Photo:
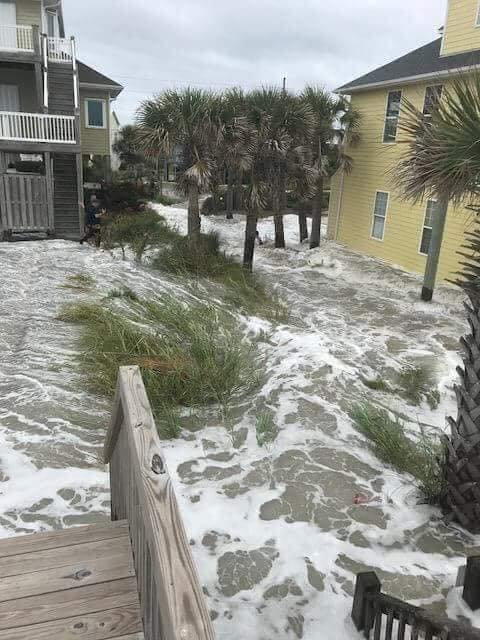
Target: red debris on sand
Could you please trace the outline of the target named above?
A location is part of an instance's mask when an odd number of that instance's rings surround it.
[[[362,494],[356,494],[353,499],[353,503],[357,505],[367,504],[370,500],[366,495]]]

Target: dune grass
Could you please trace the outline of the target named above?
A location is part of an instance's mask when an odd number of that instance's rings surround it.
[[[227,255],[221,250],[218,234],[214,233],[201,234],[200,241],[193,246],[187,237],[178,235],[162,248],[152,262],[152,266],[159,270],[185,277],[206,278],[223,285],[225,291],[224,298],[225,302],[236,309],[240,309],[250,315],[256,315],[279,322],[287,320],[289,314],[286,306],[278,297],[268,292],[255,275],[246,270],[243,265]]]
[[[140,366],[148,395],[163,438],[178,435],[179,429],[178,410],[183,407],[194,407],[215,404],[227,405],[235,395],[247,392],[257,382],[254,350],[245,341],[229,315],[208,304],[196,303],[188,306],[170,297],[165,297],[160,301],[127,299],[129,310],[127,316],[123,307],[121,313],[112,308],[93,303],[67,305],[58,316],[60,320],[82,325],[80,362],[92,390],[109,395],[114,394],[119,366],[136,365]]]
[[[392,388],[382,376],[378,375],[374,378],[366,378],[362,377],[361,380],[364,385],[368,388],[372,390],[379,391],[387,393],[392,392]]]
[[[400,392],[411,405],[419,406],[424,398],[433,410],[436,408],[440,401],[440,396],[438,390],[434,372],[431,367],[424,365],[406,365],[399,373],[397,377]]]
[[[96,282],[95,278],[87,274],[81,273],[77,273],[79,274],[74,274],[67,277],[64,284],[63,283],[63,288],[66,288],[81,292],[89,291],[95,286]]]
[[[392,419],[387,411],[369,403],[353,405],[350,415],[357,429],[368,438],[373,451],[380,460],[395,467],[398,471],[411,474],[415,479],[417,486],[428,502],[435,504],[439,502],[444,492],[444,468],[445,454],[444,447],[440,439],[422,432],[419,438],[414,440],[406,435],[404,424],[398,419]]]

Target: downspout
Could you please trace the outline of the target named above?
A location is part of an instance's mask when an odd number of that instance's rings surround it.
[[[334,240],[337,241],[338,239],[341,210],[343,198],[344,183],[345,177],[345,169],[342,169],[342,172],[340,182],[340,193],[337,206],[337,211],[335,227]]]

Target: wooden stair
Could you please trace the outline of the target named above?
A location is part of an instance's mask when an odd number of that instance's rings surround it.
[[[143,628],[128,525],[124,520],[54,532],[28,535],[0,541],[0,640],[144,640]]]

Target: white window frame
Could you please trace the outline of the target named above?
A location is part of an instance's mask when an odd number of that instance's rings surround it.
[[[105,130],[107,129],[107,115],[106,100],[104,99],[91,97],[89,98],[85,98],[84,104],[85,110],[85,124],[86,128],[90,129]],[[102,102],[103,122],[102,126],[93,125],[89,124],[89,102]]]
[[[384,241],[386,225],[387,217],[390,201],[390,192],[381,190],[376,190],[375,195],[372,214],[372,222],[371,229],[370,238],[378,242],[382,242]],[[387,200],[385,210],[385,214],[383,218],[384,222],[382,232],[382,236],[383,237],[379,238],[373,235],[375,226],[375,221],[376,217],[382,217],[375,214],[376,210],[377,198],[378,194],[384,194],[387,196]]]
[[[443,84],[439,83],[440,84],[433,84],[426,86],[425,90],[424,97],[422,112],[425,117],[431,117],[431,114],[425,113],[427,94],[428,89],[433,88],[439,87],[440,89],[439,102],[441,101],[444,91],[445,87]]]
[[[475,19],[475,26],[476,28],[480,28],[480,0],[479,1],[477,5],[477,9]]]
[[[48,37],[58,38],[60,34],[58,10],[49,8],[45,8],[45,31],[48,35]],[[48,23],[49,17],[53,17],[54,21],[54,33],[53,35],[48,32]]]
[[[418,252],[421,256],[428,257],[429,254],[422,251],[423,238],[425,229],[433,230],[433,225],[432,227],[425,224],[427,216],[429,203],[432,202],[437,206],[438,201],[432,198],[429,198],[427,201],[423,218],[423,223],[421,229],[419,246],[418,247]]]
[[[400,101],[400,105],[403,99],[403,89],[395,89],[387,92],[386,102],[385,106],[382,136],[382,143],[387,145],[392,144],[396,144],[397,140],[396,140],[398,132],[398,125],[400,118],[400,110],[398,116],[387,116],[388,110],[389,98],[392,93],[401,93]],[[387,120],[391,120],[396,118],[397,124],[397,128],[395,136],[395,140],[387,141],[385,139]]]

